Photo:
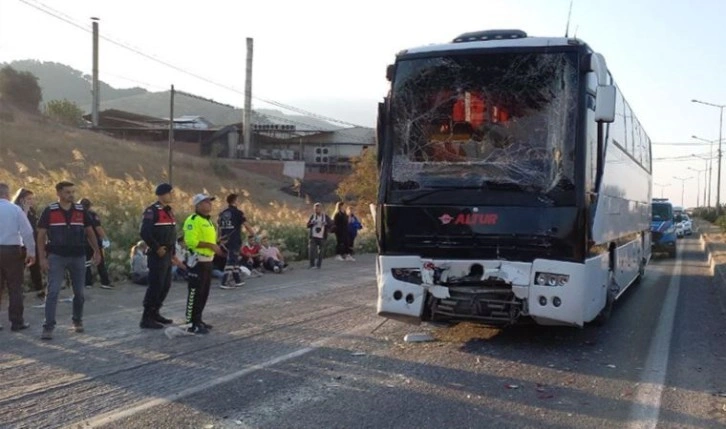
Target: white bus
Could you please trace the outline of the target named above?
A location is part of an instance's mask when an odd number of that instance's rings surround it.
[[[454,322],[467,320],[494,326],[507,326],[529,317],[539,324],[581,326],[590,321],[606,321],[618,297],[643,274],[650,257],[651,148],[649,139],[616,85],[603,58],[579,39],[531,37],[519,30],[496,30],[462,34],[450,43],[403,50],[386,72],[391,85],[389,94],[379,106],[378,143],[379,192],[376,206],[378,315],[414,323],[422,321]]]

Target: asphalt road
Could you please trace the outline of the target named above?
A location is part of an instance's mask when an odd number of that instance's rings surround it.
[[[653,260],[644,280],[619,301],[608,325],[581,329],[522,326],[501,331],[467,325],[446,329],[424,325],[417,327],[380,319],[375,314],[374,256],[362,254],[355,263],[326,260],[321,271],[296,268],[287,273],[249,280],[243,289],[231,291],[213,289],[204,319],[215,326],[210,335],[168,338],[161,332],[138,329],[143,288],[126,284],[113,291],[87,290],[85,334],[75,334],[65,328],[70,322],[70,304],[60,302],[55,339],[45,343],[39,339],[42,314],[28,294],[26,314],[32,328],[21,333],[0,332],[0,428],[78,427],[147,428],[695,428],[726,427],[726,286],[714,284],[696,238],[681,240],[678,260]],[[163,314],[180,320],[185,304],[185,284],[176,283]],[[428,343],[404,343],[405,333],[431,332],[438,340]]]

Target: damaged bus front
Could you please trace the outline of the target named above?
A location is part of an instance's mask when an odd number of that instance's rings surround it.
[[[469,320],[489,325],[511,325],[527,315],[542,324],[581,325],[597,316],[605,304],[607,262],[597,259],[599,276],[587,272],[588,218],[585,187],[597,186],[584,176],[585,169],[598,170],[598,158],[582,150],[587,132],[584,122],[589,99],[583,84],[588,74],[607,73],[603,65],[598,72],[589,65],[595,63],[587,46],[571,39],[530,38],[518,31],[506,33],[483,32],[472,38],[460,37],[454,43],[403,51],[389,68],[390,94],[379,107],[378,152],[380,183],[376,217],[379,252],[377,264],[378,312],[381,316],[412,322]],[[593,293],[582,286],[592,281]]]

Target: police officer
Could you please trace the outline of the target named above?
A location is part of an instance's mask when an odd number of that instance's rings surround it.
[[[162,329],[164,324],[169,324],[173,321],[160,315],[159,311],[170,289],[172,280],[171,270],[173,260],[176,264],[175,256],[176,234],[176,223],[173,211],[169,205],[173,200],[172,186],[166,182],[157,186],[155,193],[159,197],[157,201],[145,209],[143,216],[140,233],[141,237],[148,246],[147,256],[149,273],[148,285],[143,304],[144,310],[140,325],[142,329]]]
[[[217,235],[214,223],[211,220],[212,202],[215,198],[205,194],[197,194],[192,198],[192,202],[195,207],[195,213],[191,215],[185,220],[183,228],[184,234],[184,240],[190,253],[187,264],[190,268],[188,282],[188,295],[186,317],[186,322],[191,324],[187,331],[196,334],[207,334],[212,326],[202,321],[202,315],[210,290],[211,279],[214,255],[224,255],[223,251],[217,244]]]
[[[75,188],[73,183],[64,181],[55,185],[58,201],[48,206],[41,215],[38,224],[38,257],[42,271],[48,272],[48,289],[45,306],[45,320],[41,339],[50,340],[56,324],[55,318],[59,292],[67,270],[70,274],[73,291],[73,327],[76,333],[85,332],[82,320],[84,301],[85,261],[85,252],[86,242],[93,249],[92,264],[97,265],[100,261],[100,252],[97,239],[90,218],[82,205],[74,203]]]
[[[228,195],[226,199],[228,207],[219,214],[218,223],[220,236],[220,241],[226,250],[227,254],[227,259],[222,280],[220,286],[223,289],[231,289],[245,285],[241,278],[240,261],[240,252],[242,245],[241,230],[243,226],[250,235],[254,235],[254,231],[247,223],[244,213],[237,207],[238,195],[233,193]],[[235,281],[234,285],[229,285],[230,277]]]

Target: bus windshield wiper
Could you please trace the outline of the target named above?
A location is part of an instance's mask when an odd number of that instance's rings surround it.
[[[441,187],[430,187],[418,194],[405,196],[401,198],[401,203],[408,203],[416,201],[427,196],[441,192],[460,190],[467,189],[481,189],[477,186],[443,186]]]

